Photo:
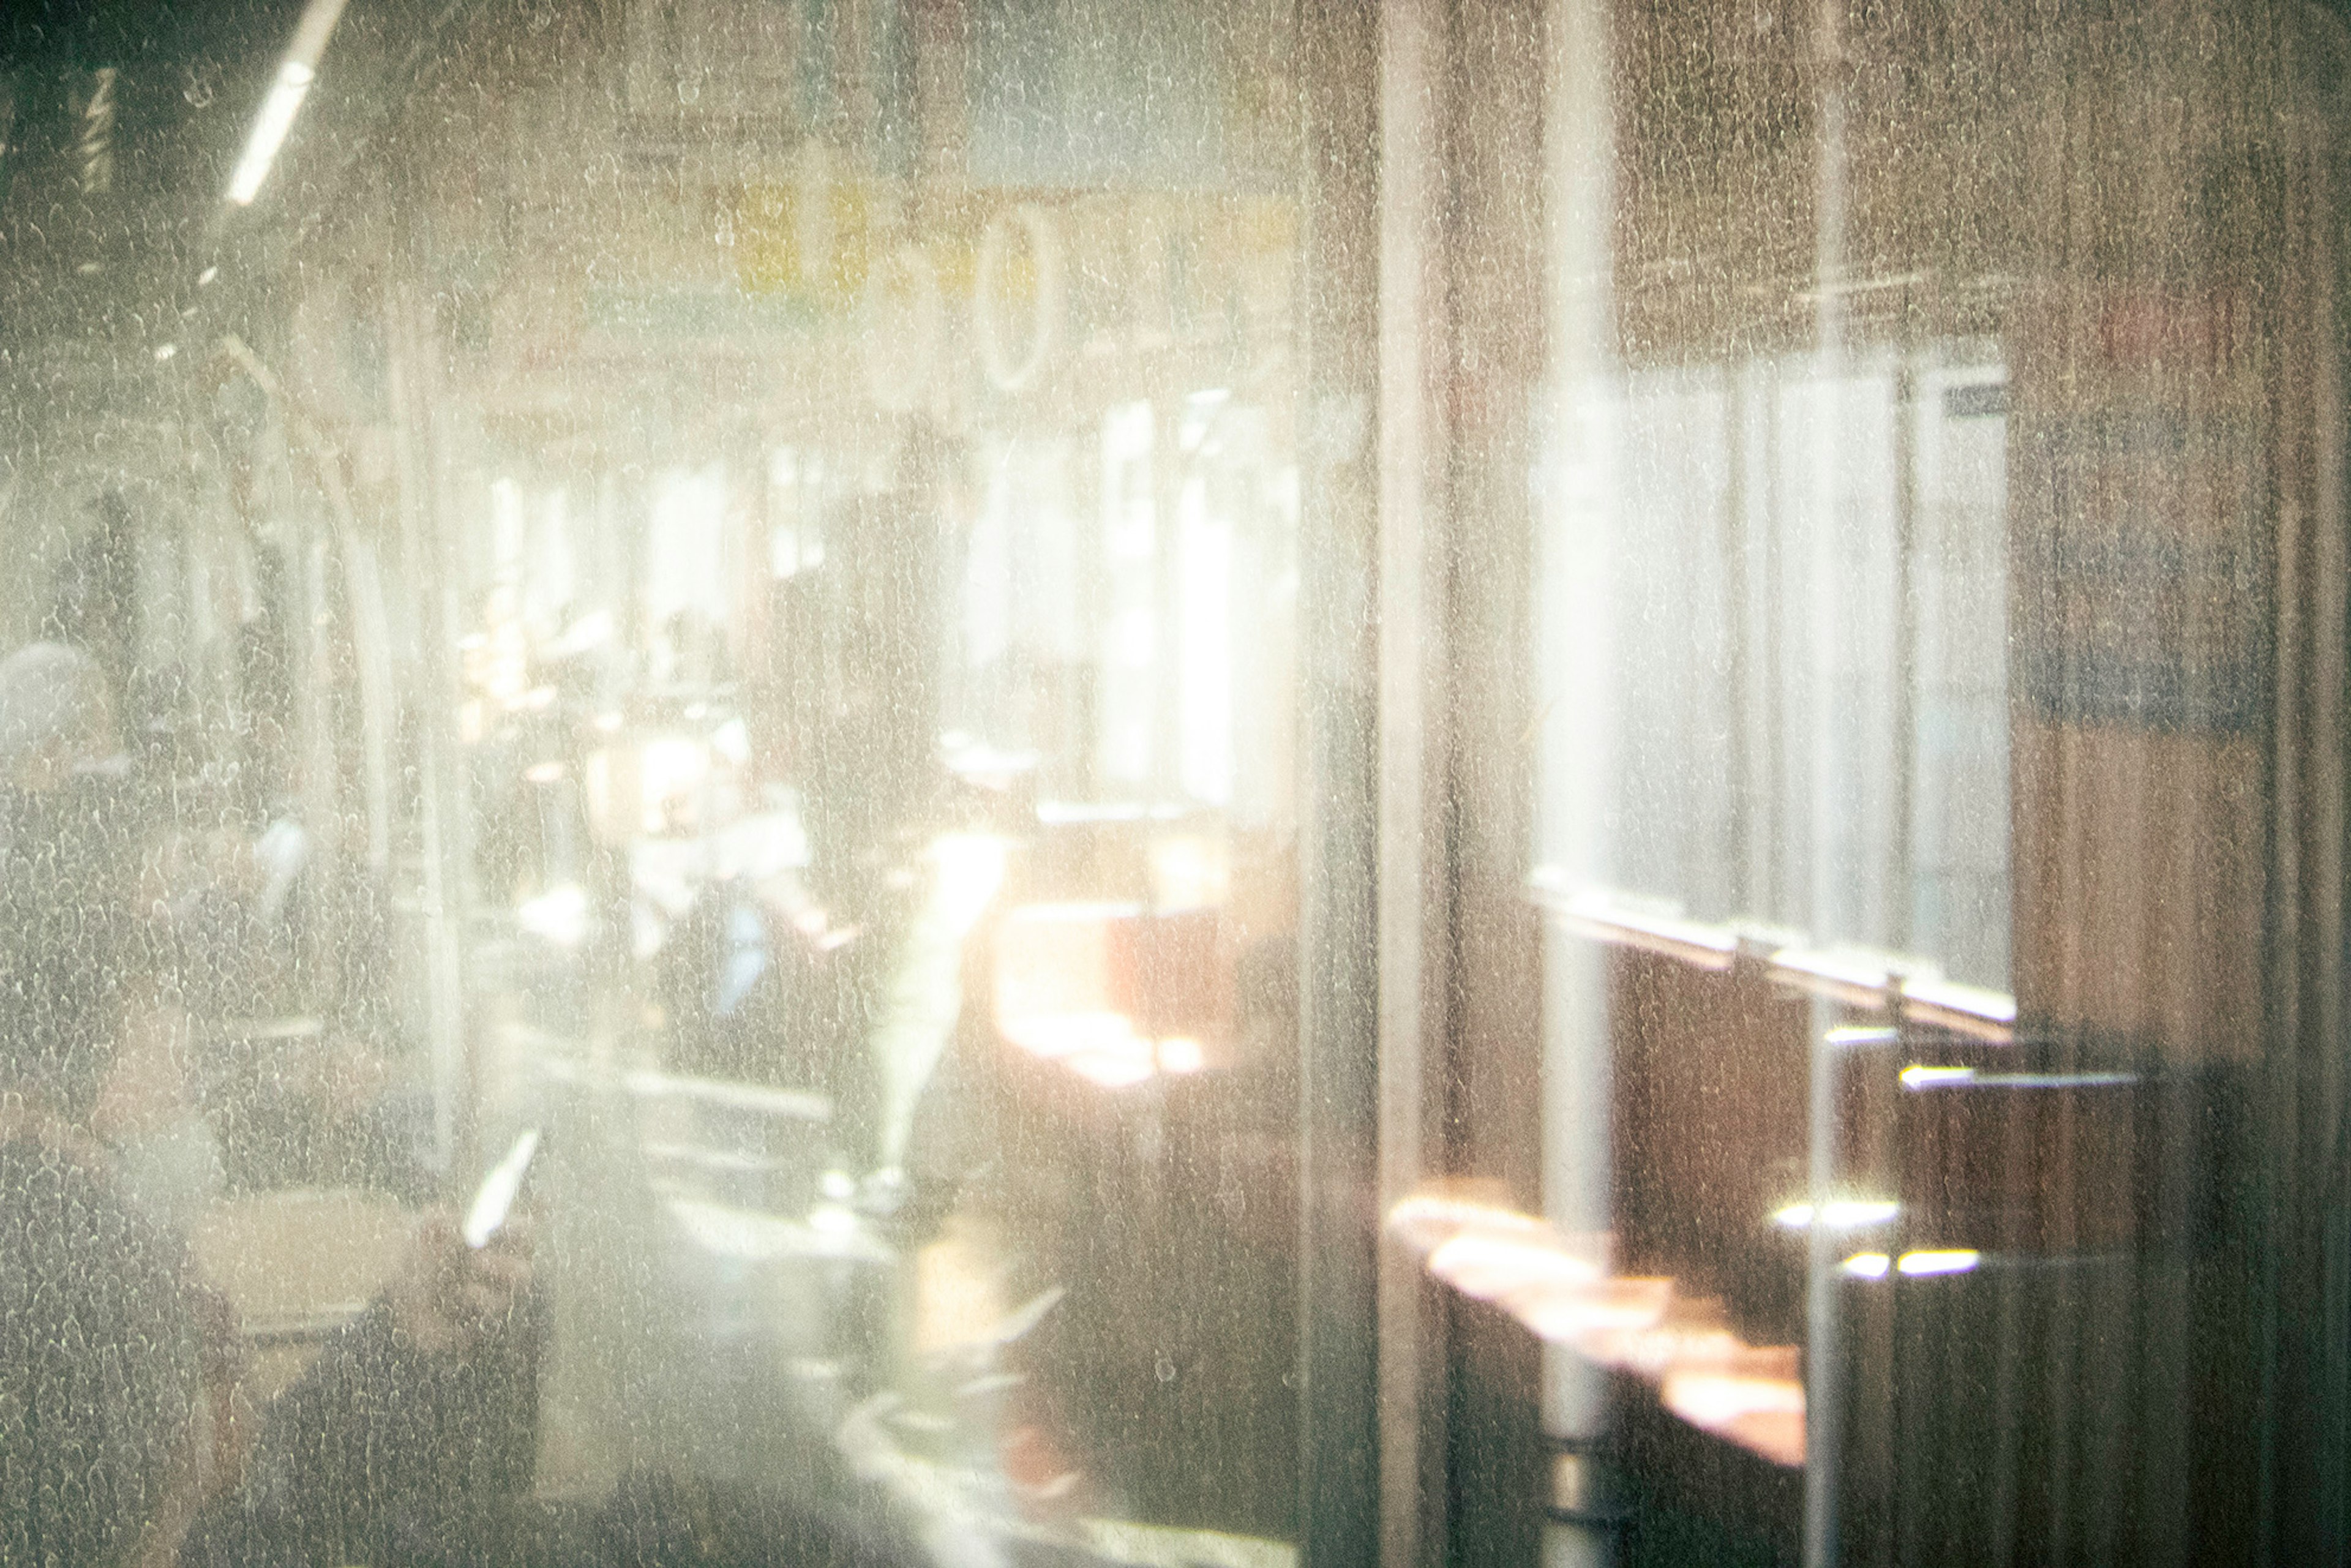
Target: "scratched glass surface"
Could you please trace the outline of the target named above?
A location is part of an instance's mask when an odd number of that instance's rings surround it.
[[[0,72],[0,1560],[12,1563],[1290,1563],[1295,1556],[1296,1075],[1299,101],[1288,4],[865,0],[238,0],[186,8],[107,0],[9,6]]]
[[[2289,1560],[2340,1511],[2329,1481],[2273,1515],[2260,1477],[2324,1469],[2307,1450],[2341,1395],[2312,1364],[2332,1198],[2339,1041],[2342,536],[2338,328],[2342,18],[2323,6],[1742,5],[1572,0],[1552,11],[1552,116],[1545,122],[1548,392],[1534,418],[1536,816],[1532,881],[1545,925],[1541,1169],[1512,1172],[1520,1221],[1543,1223],[1512,1277],[1459,1265],[1551,1346],[1545,1420],[1554,1441],[1614,1459],[1626,1507],[1705,1560],[1839,1562],[2185,1561],[2227,1539],[2242,1562]],[[1604,1531],[1568,1508],[1572,1550],[1606,1552]]]

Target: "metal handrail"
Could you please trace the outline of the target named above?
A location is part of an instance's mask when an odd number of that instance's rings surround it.
[[[1655,953],[1704,970],[1726,973],[1746,956],[1760,965],[1773,981],[1792,990],[1855,1007],[1871,1008],[1997,1044],[2013,1043],[2017,1004],[2011,994],[1948,979],[1930,961],[1863,947],[1812,946],[1802,933],[1746,922],[1702,923],[1660,904],[1603,887],[1567,888],[1557,876],[1539,872],[1530,882],[1530,894],[1537,905],[1577,935],[1605,944]]]

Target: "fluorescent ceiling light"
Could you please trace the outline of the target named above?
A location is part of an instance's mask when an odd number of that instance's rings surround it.
[[[284,61],[256,120],[246,150],[233,175],[227,199],[240,206],[250,204],[256,197],[306,97],[315,74],[311,68],[294,60]]]
[[[346,0],[310,0],[254,125],[245,151],[233,173],[226,197],[238,206],[249,205],[257,196],[316,78],[316,68],[329,37],[343,8]]]

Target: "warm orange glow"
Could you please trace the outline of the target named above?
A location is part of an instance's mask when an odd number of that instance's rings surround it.
[[[1427,1270],[1473,1299],[1493,1300],[1507,1294],[1535,1289],[1576,1289],[1593,1284],[1602,1277],[1598,1265],[1570,1256],[1538,1234],[1504,1234],[1468,1228],[1443,1242],[1427,1257]]]
[[[998,935],[996,956],[996,1020],[1001,1038],[1030,1055],[1060,1064],[1086,1082],[1105,1089],[1127,1089],[1158,1076],[1198,1073],[1212,1062],[1205,1028],[1216,1021],[1212,925],[1192,916],[1155,915],[1134,904],[1071,902],[1027,905],[1008,912]]]
[[[1596,1346],[1603,1343],[1601,1336],[1653,1329],[1672,1307],[1673,1281],[1668,1279],[1620,1277],[1571,1286],[1554,1284],[1524,1286],[1499,1298],[1501,1304],[1547,1343]]]
[[[1667,1408],[1693,1425],[1720,1436],[1782,1465],[1800,1468],[1804,1458],[1804,1396],[1802,1383],[1792,1375],[1768,1375],[1709,1369],[1672,1372],[1662,1381],[1659,1396]]]
[[[1471,1299],[1493,1301],[1546,1343],[1572,1348],[1595,1364],[1657,1384],[1664,1405],[1685,1420],[1781,1465],[1802,1466],[1804,1453],[1804,1391],[1795,1346],[1750,1347],[1722,1323],[1719,1303],[1677,1297],[1673,1280],[1612,1275],[1605,1238],[1572,1241],[1541,1218],[1510,1208],[1481,1195],[1441,1188],[1409,1197],[1391,1209],[1387,1228],[1399,1241],[1421,1254],[1428,1272]]]

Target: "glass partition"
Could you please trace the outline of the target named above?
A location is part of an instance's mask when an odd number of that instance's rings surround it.
[[[1548,12],[1541,244],[1547,363],[1533,408],[1532,895],[1542,921],[1540,1175],[1431,1192],[1396,1222],[1436,1274],[1541,1341],[1551,1541],[1561,1560],[1883,1562],[2282,1560],[2338,1537],[2341,1497],[2316,1437],[2340,1408],[2330,1307],[2338,1030],[2341,639],[2338,17],[2318,6],[2179,6],[2155,13],[1832,5],[1773,9],[1564,0]]]
[[[2332,1560],[2351,1532],[2341,1042],[2346,593],[2338,235],[2345,23],[2327,5],[1382,0],[259,0],[191,8],[101,1],[8,13],[0,73],[0,1562],[1084,1564]]]
[[[1301,130],[1288,5],[750,0],[459,5],[304,0],[161,19],[130,5],[19,27],[0,113],[11,402],[0,493],[23,567],[1,593],[0,744],[13,800],[9,898],[77,820],[122,873],[4,917],[27,974],[83,967],[94,989],[26,992],[44,1016],[87,1009],[88,1036],[6,1056],[8,1204],[75,1203],[186,1264],[156,1320],[203,1349],[199,1379],[152,1368],[160,1405],[209,1395],[215,1416],[183,1487],[168,1420],[99,1469],[124,1500],[93,1541],[172,1531],[191,1561],[1068,1562],[1281,1563],[1296,1557]],[[98,1563],[40,1543],[106,1510],[19,1495],[19,1396],[120,1424],[129,1408],[20,1356],[0,1371],[1,1558]],[[105,1309],[56,1282],[66,1318],[105,1341]],[[5,1334],[49,1333],[7,1285]],[[89,1191],[32,1152],[73,1143]],[[93,1240],[74,1255],[127,1279],[131,1266]]]

